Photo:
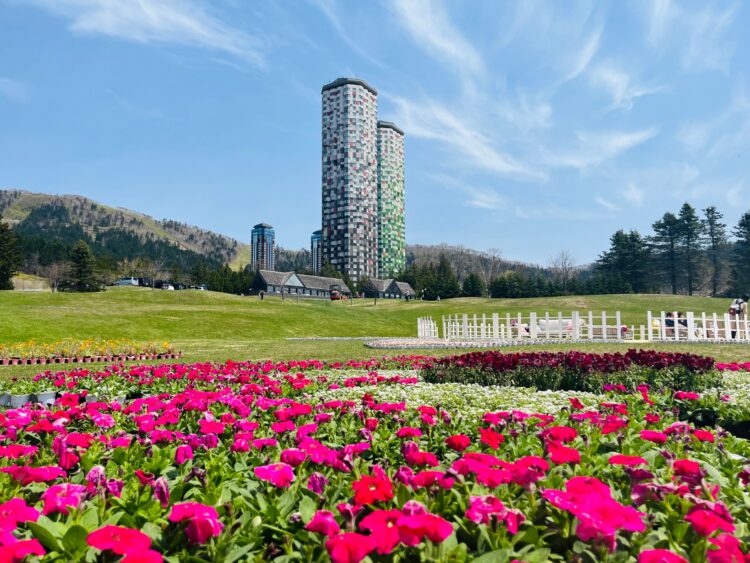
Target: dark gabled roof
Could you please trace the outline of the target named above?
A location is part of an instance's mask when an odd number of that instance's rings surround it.
[[[296,277],[303,283],[304,287],[310,289],[331,291],[331,286],[339,286],[339,290],[345,293],[349,293],[350,291],[343,280],[336,278],[299,274]]]
[[[353,78],[349,78],[341,77],[328,84],[324,85],[321,92],[322,93],[328,90],[334,89],[342,86],[350,84],[362,86],[373,94],[377,96],[377,91],[366,82],[364,80]]]
[[[393,123],[388,121],[378,121],[377,123],[377,127],[380,128],[389,128],[395,131],[401,135],[402,136],[404,136],[404,131],[402,130]]]
[[[390,286],[394,279],[385,279],[370,278],[367,285],[373,290],[379,292],[386,292],[388,286]]]
[[[270,285],[279,286],[284,285],[294,272],[280,272],[264,270],[258,270],[258,273],[266,284],[266,285]]]
[[[260,223],[252,227],[255,229],[260,228],[271,229],[273,228],[272,225],[265,223]]]
[[[416,294],[414,290],[409,283],[396,281],[395,284],[399,290],[402,295],[408,295],[415,296]]]

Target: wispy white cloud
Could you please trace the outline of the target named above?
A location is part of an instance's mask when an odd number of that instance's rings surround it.
[[[597,212],[589,211],[579,208],[572,209],[563,207],[556,204],[549,204],[545,205],[529,206],[520,205],[515,207],[514,212],[517,217],[526,220],[538,220],[542,219],[547,220],[584,221],[596,221],[602,219],[601,213]]]
[[[662,49],[668,44],[676,45],[681,51],[681,65],[684,70],[691,71],[719,70],[726,71],[736,45],[728,33],[733,25],[742,6],[741,2],[736,1],[728,5],[720,6],[714,3],[699,3],[699,9],[686,9],[671,0],[650,0],[645,3],[647,11],[648,42],[654,46]]]
[[[0,77],[0,94],[9,100],[15,102],[23,102],[28,100],[30,95],[30,88],[26,83],[8,78]]]
[[[509,205],[508,199],[494,190],[467,184],[457,178],[443,174],[429,174],[430,178],[452,190],[461,192],[466,196],[463,201],[463,206],[492,211],[498,211],[507,209]]]
[[[441,0],[391,0],[390,4],[398,22],[409,32],[417,45],[423,48],[436,59],[462,73],[479,74],[486,68],[481,55],[458,30],[453,24]]]
[[[518,100],[512,101],[507,97],[495,105],[497,112],[501,118],[510,123],[520,130],[524,132],[536,129],[545,129],[551,126],[553,110],[551,104],[546,100],[542,98],[531,100],[527,94],[521,92],[518,96]]]
[[[71,31],[83,35],[103,35],[137,43],[154,43],[184,45],[219,52],[256,67],[263,67],[265,63],[260,40],[224,22],[206,9],[203,3],[192,0],[23,0],[27,3],[69,20]]]
[[[615,158],[621,154],[645,142],[658,135],[658,129],[654,127],[628,132],[619,131],[599,132],[577,132],[578,141],[576,147],[549,154],[544,158],[547,164],[558,167],[568,167],[583,170],[598,165],[605,161]]]
[[[595,202],[609,211],[615,212],[620,210],[619,206],[603,197],[599,196],[595,196]]]
[[[593,59],[599,48],[602,31],[601,27],[591,34],[581,46],[571,55],[569,63],[569,69],[565,76],[565,81],[570,81],[577,77],[585,71]]]
[[[497,148],[493,140],[479,130],[471,127],[468,120],[452,111],[445,106],[429,98],[417,102],[384,94],[394,105],[396,109],[395,121],[405,130],[408,135],[438,141],[454,153],[466,159],[473,165],[495,173],[513,176],[523,179],[545,179],[546,175],[519,161],[508,153]]]
[[[345,25],[343,24],[339,15],[340,10],[336,0],[309,0],[311,4],[320,10],[326,18],[342,40],[348,47],[368,61],[376,66],[383,68],[386,67],[382,63],[364,49],[361,42],[351,36]]]
[[[726,188],[726,198],[730,206],[744,210],[747,206],[748,199],[745,190],[745,184],[744,180],[740,180]]]
[[[598,65],[590,71],[590,78],[593,84],[606,90],[612,99],[612,107],[616,109],[621,109],[628,110],[632,109],[636,99],[643,96],[656,93],[664,89],[658,86],[648,86],[636,84],[634,80],[629,74],[610,63]]]
[[[728,64],[735,50],[734,41],[726,36],[728,31],[734,22],[739,11],[740,3],[735,3],[724,10],[717,10],[709,6],[699,11],[684,15],[686,26],[689,31],[687,44],[682,59],[682,64],[685,69],[697,71],[704,70],[727,70]]]
[[[643,189],[639,188],[634,182],[629,182],[625,188],[621,192],[622,197],[630,204],[635,207],[640,207],[643,205],[645,193]]]
[[[651,44],[658,44],[663,38],[672,19],[676,16],[676,12],[671,0],[647,0],[645,4],[648,8],[648,39]]]

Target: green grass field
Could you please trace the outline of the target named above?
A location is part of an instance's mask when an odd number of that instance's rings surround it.
[[[620,310],[625,324],[644,324],[647,310],[685,310],[725,313],[729,300],[682,296],[640,295],[584,296],[530,299],[497,299],[463,298],[438,302],[367,300],[336,302],[316,300],[245,297],[210,292],[184,291],[169,292],[142,288],[108,288],[106,292],[90,294],[0,292],[0,343],[11,343],[32,340],[45,343],[67,338],[130,338],[143,341],[168,341],[185,353],[185,360],[297,359],[314,358],[335,360],[397,354],[401,352],[373,350],[365,347],[361,341],[288,341],[289,337],[315,337],[416,336],[416,318],[429,315],[438,320],[442,314],[464,313],[549,312]],[[658,349],[687,350],[714,355],[723,360],[750,359],[750,351],[745,345],[717,345],[699,344],[679,347],[661,344],[649,346]],[[38,371],[36,366],[0,368],[0,376],[21,375]],[[601,351],[624,349],[618,344],[579,345],[575,348]],[[421,351],[427,354],[455,353],[449,350]],[[569,349],[570,345],[558,345],[546,349]]]

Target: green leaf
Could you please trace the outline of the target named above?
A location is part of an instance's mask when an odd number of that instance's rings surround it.
[[[49,551],[63,552],[58,541],[51,531],[39,524],[32,522],[28,522],[26,525],[31,531],[34,537]]]
[[[300,503],[299,510],[302,520],[305,524],[309,523],[312,519],[315,513],[317,508],[317,504],[311,497],[305,496]]]
[[[253,544],[249,544],[244,546],[239,546],[230,551],[228,555],[224,559],[225,563],[232,563],[242,558],[249,553],[253,547]]]
[[[493,563],[501,561],[507,561],[509,558],[509,554],[507,549],[500,549],[484,554],[479,557],[472,560],[472,563]]]
[[[95,531],[98,527],[99,521],[98,512],[96,507],[91,507],[83,512],[81,519],[81,524],[89,531]]]
[[[523,558],[526,563],[546,563],[549,559],[549,555],[551,550],[547,548],[540,548],[525,554],[524,554]]]
[[[87,549],[88,544],[87,543],[88,531],[82,526],[77,524],[70,527],[63,537],[62,542],[65,550],[71,553],[75,553]]]

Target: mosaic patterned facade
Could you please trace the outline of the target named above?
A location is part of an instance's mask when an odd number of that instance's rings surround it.
[[[254,271],[265,270],[274,271],[275,238],[275,231],[271,225],[265,223],[261,223],[254,226],[251,232],[251,264]]]
[[[405,195],[404,172],[404,132],[390,122],[379,121],[377,141],[378,175],[378,269],[380,278],[394,277],[405,268],[406,245],[405,240]]]
[[[323,257],[337,270],[348,275],[355,282],[364,277],[377,277],[378,270],[377,121],[377,92],[362,80],[342,78],[324,86],[322,92],[322,239]]]

